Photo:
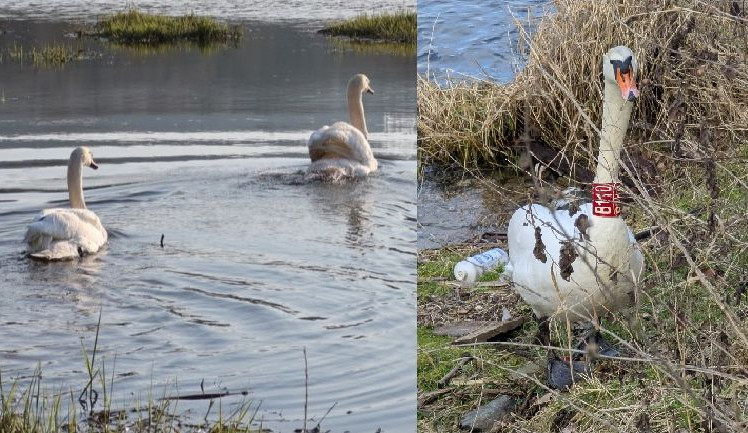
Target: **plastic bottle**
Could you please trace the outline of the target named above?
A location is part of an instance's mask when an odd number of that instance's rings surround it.
[[[482,274],[496,267],[500,264],[507,264],[509,261],[509,256],[505,251],[499,248],[495,248],[477,255],[469,257],[455,265],[454,274],[456,280],[463,281],[471,283],[476,281]]]

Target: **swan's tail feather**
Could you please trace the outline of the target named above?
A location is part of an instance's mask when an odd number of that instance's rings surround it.
[[[34,251],[29,253],[28,256],[35,259],[48,261],[71,260],[84,255],[82,249],[78,246],[70,242],[54,242],[47,248],[40,251]]]

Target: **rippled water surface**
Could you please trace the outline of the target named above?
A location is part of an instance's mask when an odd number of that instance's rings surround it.
[[[336,20],[374,11],[413,9],[415,3],[411,0],[317,0],[312,1],[298,0],[255,0],[251,1],[233,0],[140,0],[134,1],[108,0],[5,0],[0,5],[0,18],[30,18],[44,20],[72,19],[77,20],[95,20],[97,16],[120,11],[127,5],[131,4],[144,11],[174,15],[194,13],[200,15],[208,15],[220,18],[234,20],[292,21],[314,22],[320,20]]]
[[[249,390],[249,398],[262,403],[263,425],[279,432],[300,428],[304,402],[304,346],[310,363],[309,414],[318,420],[337,401],[322,426],[333,431],[413,431],[415,423],[415,127],[414,57],[346,51],[314,33],[278,24],[249,23],[241,45],[205,51],[183,48],[154,53],[109,49],[93,41],[81,48],[101,56],[71,63],[62,68],[37,68],[7,60],[0,65],[0,279],[1,366],[3,379],[29,377],[40,362],[44,387],[80,392],[86,381],[80,341],[92,347],[99,311],[103,312],[98,356],[114,376],[114,401],[126,407],[152,393],[199,393],[202,380],[205,392]],[[41,264],[23,258],[25,226],[40,208],[66,205],[65,164],[71,149],[79,144],[91,147],[100,169],[83,171],[87,202],[112,234],[106,250],[99,255],[65,263]],[[377,94],[364,97],[372,145],[381,170],[366,180],[336,185],[304,182],[301,173],[308,163],[305,142],[312,129],[346,117],[345,85],[350,75],[367,72]],[[5,21],[0,41],[1,48],[58,39],[70,26],[54,23]],[[178,406],[202,418],[208,404],[183,402]],[[33,9],[30,2],[6,2],[3,8]],[[240,397],[222,400],[227,413],[240,402]],[[102,5],[90,1],[92,12]]]
[[[518,34],[514,18],[526,24],[532,22],[542,14],[547,5],[548,0],[481,0],[469,1],[423,0],[418,2],[418,72],[441,81],[447,77],[457,80],[478,78],[483,79],[493,79],[504,82],[513,79],[515,68],[522,63],[522,56],[515,52]]]

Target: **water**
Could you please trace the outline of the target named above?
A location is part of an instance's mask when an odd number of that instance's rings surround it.
[[[506,179],[503,175],[499,179],[491,179],[491,174],[462,175],[462,179],[456,179],[452,176],[443,176],[432,170],[428,170],[418,187],[418,249],[439,248],[449,245],[469,242],[473,243],[485,233],[499,233],[504,232],[509,219],[525,197],[526,186],[521,179]]]
[[[172,15],[177,15],[193,13],[231,20],[244,20],[318,23],[322,21],[344,19],[363,13],[386,11],[411,10],[415,8],[413,0],[317,0],[313,1],[293,0],[256,0],[252,1],[226,0],[205,1],[201,0],[92,0],[88,1],[76,0],[4,0],[0,6],[0,18],[16,18],[44,20],[76,20],[95,21],[96,17],[123,10],[128,5],[133,5],[142,11]]]
[[[514,0],[472,1],[424,0],[418,2],[418,72],[440,81],[449,78],[454,80],[479,79],[488,79],[503,82],[511,81],[517,68],[523,64],[522,53],[516,53],[516,43],[519,35],[513,19],[529,24],[542,15],[548,0]]]
[[[304,346],[309,357],[309,413],[318,419],[337,401],[322,426],[333,431],[415,431],[415,284],[415,57],[345,51],[315,33],[287,25],[251,22],[241,45],[206,51],[185,47],[155,54],[108,48],[90,40],[80,48],[101,55],[58,68],[36,68],[7,60],[0,64],[0,280],[1,365],[3,379],[28,378],[40,362],[46,389],[79,392],[86,383],[80,340],[91,349],[100,310],[103,314],[97,359],[105,361],[108,375],[114,374],[114,402],[122,408],[147,399],[148,393],[199,393],[202,380],[206,392],[249,390],[249,398],[262,403],[263,425],[279,432],[300,428],[304,402]],[[83,171],[87,205],[98,214],[111,235],[107,249],[98,255],[69,263],[42,264],[23,258],[25,226],[39,209],[66,204],[65,163],[71,149],[78,145],[89,145],[101,169]],[[368,124],[380,171],[369,179],[337,185],[304,182],[301,173],[308,164],[305,143],[312,130],[347,116],[344,88],[348,78],[359,71],[367,73],[377,94],[364,96]],[[4,21],[1,48],[59,38],[70,25],[35,21]],[[180,402],[179,408],[202,420],[208,403]],[[223,398],[224,413],[234,409],[242,397]]]

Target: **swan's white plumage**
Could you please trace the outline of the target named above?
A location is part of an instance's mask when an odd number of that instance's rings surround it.
[[[539,317],[560,315],[576,319],[590,319],[621,308],[630,303],[634,289],[644,269],[643,257],[631,231],[620,216],[610,217],[592,215],[592,204],[587,203],[571,216],[567,210],[551,210],[541,205],[531,205],[520,208],[513,214],[508,227],[508,235],[511,277],[517,291]],[[620,156],[632,109],[632,102],[638,94],[635,84],[637,62],[631,50],[623,46],[611,48],[603,57],[602,69],[605,79],[602,124],[594,184],[618,183],[620,167]],[[571,263],[571,272],[563,277],[561,270],[562,246],[566,242],[566,252],[572,247],[577,256]],[[541,243],[537,242],[535,234],[536,227],[540,230]],[[566,254],[563,261],[565,266],[572,255]],[[577,225],[578,217],[586,215]],[[584,240],[579,227],[585,232]]]
[[[311,176],[335,180],[347,177],[356,177],[365,176],[377,170],[378,163],[374,156],[368,141],[368,134],[361,95],[365,92],[374,93],[370,87],[368,78],[362,74],[356,74],[348,83],[347,92],[348,106],[351,119],[351,123],[343,122],[337,122],[329,126],[325,126],[313,132],[308,142],[308,149],[311,162],[308,172]]]
[[[108,236],[97,215],[86,208],[83,196],[81,171],[83,166],[98,168],[89,149],[84,147],[79,147],[72,152],[68,166],[68,190],[71,204],[71,208],[52,208],[41,211],[28,226],[25,239],[28,248],[27,252],[30,257],[47,260],[63,260],[96,253],[107,243]]]
[[[325,126],[313,132],[308,143],[308,147],[311,163],[309,171],[318,173],[323,172],[339,172],[337,176],[353,177],[364,176],[378,169],[378,163],[373,154],[366,138],[360,130],[343,121],[335,123],[331,126]]]
[[[92,211],[85,209],[52,208],[41,211],[28,226],[25,241],[28,245],[30,256],[49,260],[62,260],[95,253],[107,242],[108,236],[97,215]]]
[[[572,318],[588,318],[603,314],[608,310],[616,310],[630,303],[635,281],[640,277],[644,266],[643,256],[631,231],[622,219],[617,217],[613,227],[595,227],[591,204],[587,203],[580,206],[578,211],[570,216],[567,210],[553,211],[541,205],[527,205],[515,211],[508,225],[510,261],[509,271],[517,291],[530,306],[538,317],[569,314]],[[574,241],[577,257],[572,263],[573,271],[567,280],[562,277],[560,267],[562,243],[569,240]],[[534,254],[536,244],[535,227],[540,227],[546,262],[541,262]],[[584,241],[575,223],[581,215],[586,215],[590,224],[586,231],[589,236]],[[615,275],[615,282],[611,277],[614,269],[618,271]]]

